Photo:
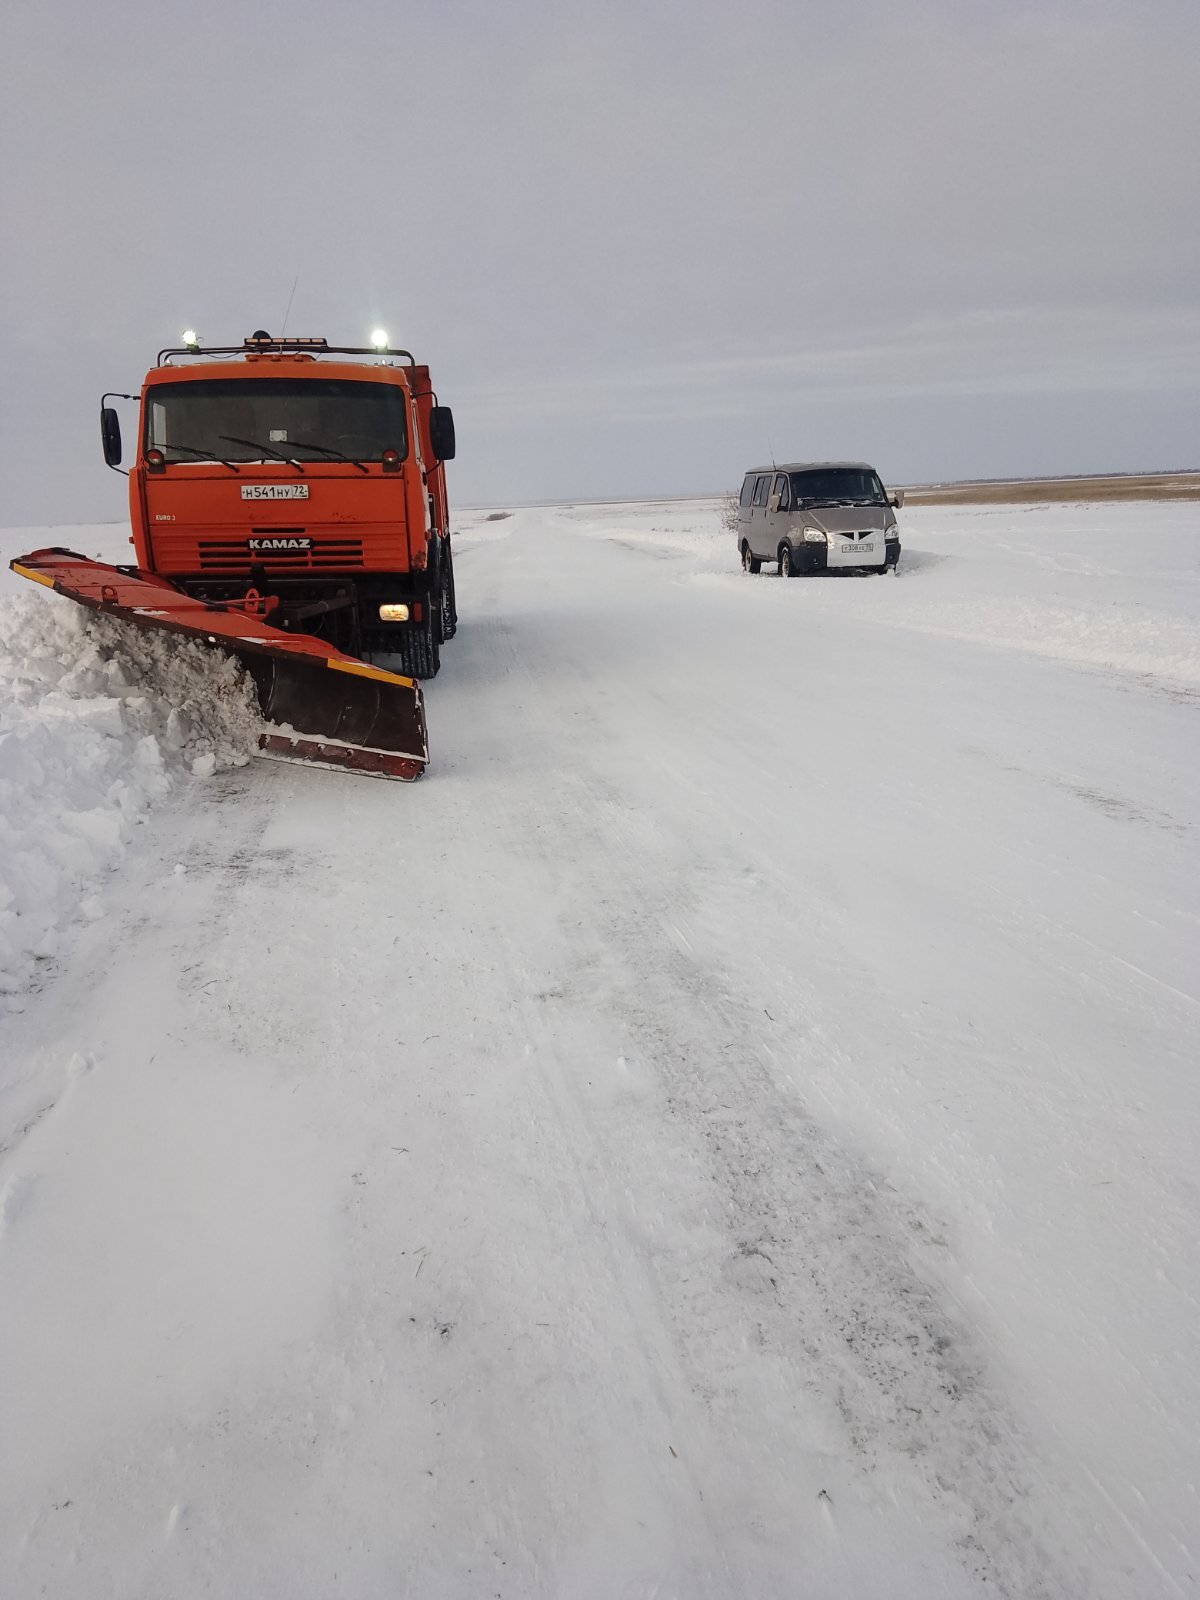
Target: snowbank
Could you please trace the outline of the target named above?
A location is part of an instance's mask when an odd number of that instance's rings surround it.
[[[30,984],[36,961],[55,956],[64,933],[79,921],[103,917],[102,877],[121,860],[140,815],[179,784],[246,762],[255,745],[259,723],[248,680],[235,661],[194,643],[91,615],[66,600],[36,592],[0,602],[0,994],[12,999]]]
[[[1065,659],[1072,642],[1176,671],[1176,624],[1200,639],[1200,506],[986,513],[915,508],[900,578],[793,581],[742,575],[715,503],[539,510],[505,518],[460,568],[464,622],[434,686],[437,771],[413,787],[271,766],[258,782],[189,780],[186,751],[161,754],[178,783],[106,885],[110,916],[63,949],[56,980],[0,1025],[0,1594],[89,1600],[134,1596],[505,1596],[870,1597],[874,1600],[1198,1600],[1194,1551],[1200,1456],[1199,920],[1196,701],[1190,690]],[[84,645],[74,636],[21,646],[62,666],[20,706],[40,736]],[[102,551],[101,535],[63,529],[19,538]],[[84,806],[45,781],[47,826]],[[55,756],[100,736],[77,720]],[[96,810],[99,780],[83,760],[75,778]],[[128,747],[112,769],[125,784],[138,776]]]
[[[881,582],[836,576],[779,584],[765,573],[751,582],[739,569],[735,536],[722,525],[720,501],[573,508],[563,513],[581,532],[657,558],[676,560],[681,580],[725,593],[732,603],[787,610],[807,617],[847,618],[1047,658],[1151,681],[1169,692],[1194,693],[1200,679],[1200,509],[1195,503],[1063,504],[1048,506],[977,506],[905,507],[899,515],[903,550],[897,578]]]

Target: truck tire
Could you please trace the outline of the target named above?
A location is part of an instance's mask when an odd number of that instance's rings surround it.
[[[429,539],[425,599],[431,619],[434,640],[439,646],[443,641],[443,616],[442,593],[444,581],[442,566],[442,541],[435,535]]]
[[[443,641],[453,638],[456,632],[458,619],[456,605],[452,552],[447,540],[442,566],[442,623],[441,630]]]
[[[427,604],[424,608],[423,621],[413,624],[404,632],[400,653],[405,674],[418,679],[425,680],[435,677],[440,667],[439,643],[435,633],[431,607]]]
[[[457,614],[455,602],[452,553],[448,539],[439,542],[438,554],[431,564],[432,580],[430,591],[430,603],[433,611],[435,636],[440,644],[453,637],[457,627]]]

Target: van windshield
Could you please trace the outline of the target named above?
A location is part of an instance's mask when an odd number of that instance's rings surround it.
[[[793,502],[814,505],[847,504],[886,505],[886,497],[881,483],[876,473],[868,469],[844,468],[823,468],[790,473]]]
[[[384,450],[394,449],[402,460],[407,454],[406,406],[403,392],[394,385],[368,381],[317,378],[295,379],[221,379],[156,384],[147,397],[145,447],[161,449],[168,462],[200,459],[252,461],[288,458],[314,461],[342,457],[354,460],[379,459]]]

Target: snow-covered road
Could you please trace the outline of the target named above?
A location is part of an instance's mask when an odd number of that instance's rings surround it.
[[[793,581],[740,575],[713,503],[534,509],[464,518],[457,565],[463,624],[427,697],[434,767],[406,787],[263,762],[179,784],[151,810],[101,899],[0,1025],[0,1594],[24,1597],[678,1597],[1071,1597],[1116,1600],[1195,1594],[1200,1583],[1199,900],[1200,507],[912,510],[900,577]],[[110,529],[53,538],[120,557]]]

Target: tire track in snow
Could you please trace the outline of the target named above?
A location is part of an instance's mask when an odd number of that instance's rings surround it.
[[[697,1262],[650,1251],[662,1307],[687,1304],[688,1315],[673,1319],[672,1333],[695,1389],[727,1424],[739,1406],[742,1371],[736,1353],[715,1373],[712,1360],[732,1301],[754,1329],[760,1360],[785,1367],[796,1390],[819,1404],[833,1387],[848,1447],[870,1473],[903,1480],[912,1504],[945,1525],[965,1568],[982,1588],[1024,1600],[1086,1592],[1055,1567],[1042,1545],[1028,1471],[1030,1448],[989,1380],[986,1364],[968,1330],[918,1268],[917,1255],[937,1248],[938,1227],[778,1088],[778,1047],[762,1038],[761,1017],[720,972],[700,962],[681,933],[681,887],[656,875],[654,844],[627,814],[620,795],[592,769],[578,727],[556,727],[534,670],[521,656],[512,635],[498,626],[491,642],[508,656],[504,669],[524,683],[524,714],[535,739],[563,751],[553,797],[540,796],[539,809],[560,819],[553,852],[563,861],[609,860],[605,881],[577,884],[574,904],[588,908],[582,931],[563,931],[573,951],[571,1006],[592,997],[598,1026],[617,1024],[663,1091],[679,1143],[703,1153],[696,1202],[718,1207],[725,1236],[723,1260],[708,1259],[702,1288],[692,1281]],[[534,865],[528,834],[517,819],[506,843]],[[591,1136],[606,1160],[620,1165],[619,1145],[603,1130]],[[584,1097],[574,1093],[578,1114],[588,1121]],[[678,1170],[696,1172],[696,1162],[683,1156]],[[639,1181],[636,1169],[626,1166],[626,1183]]]

